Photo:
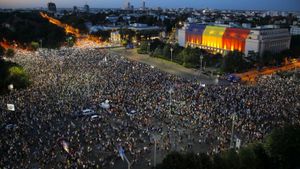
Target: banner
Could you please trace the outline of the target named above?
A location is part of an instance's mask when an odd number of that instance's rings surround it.
[[[7,109],[11,111],[15,111],[15,107],[14,104],[7,104]]]

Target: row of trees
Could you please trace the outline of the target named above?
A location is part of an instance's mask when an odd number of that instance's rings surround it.
[[[143,54],[150,54],[150,56],[162,58],[167,60],[171,60],[186,67],[195,68],[199,67],[201,62],[200,56],[203,56],[202,61],[203,67],[211,67],[220,68],[221,71],[229,73],[236,72],[242,72],[255,67],[261,68],[267,66],[278,66],[282,64],[286,58],[295,57],[294,53],[296,48],[292,50],[285,50],[279,53],[275,54],[266,50],[262,56],[260,56],[256,53],[253,53],[249,58],[245,58],[243,53],[238,51],[233,51],[227,52],[227,54],[223,56],[220,54],[212,54],[208,53],[204,50],[197,48],[193,48],[189,47],[185,48],[181,47],[177,44],[174,45],[166,44],[158,40],[152,41],[142,41],[138,50],[138,53]],[[172,49],[172,56],[171,53],[171,47]]]
[[[197,48],[193,48],[189,47],[185,48],[181,47],[177,44],[174,45],[166,44],[158,40],[150,41],[142,41],[137,53],[144,54],[149,54],[154,57],[162,58],[167,60],[171,60],[186,67],[192,68],[196,68],[200,67],[201,61],[200,55],[202,58],[202,66],[205,67],[207,66],[212,67],[221,68],[225,72],[239,72],[244,71],[252,66],[252,64],[248,62],[244,59],[243,53],[236,51],[231,52],[227,53],[224,57],[220,54],[212,54],[208,53],[204,50]],[[172,53],[171,51],[172,48]]]
[[[236,151],[232,149],[215,155],[211,156],[204,154],[197,155],[193,153],[182,154],[177,152],[173,152],[166,156],[162,163],[158,165],[157,169],[296,169],[300,168],[300,126],[287,126],[287,127],[276,129],[264,140],[264,143],[257,143],[251,144]]]
[[[10,48],[6,50],[1,46],[0,47],[0,58],[1,60],[3,56],[9,57],[13,57],[15,55],[15,51],[14,50]]]

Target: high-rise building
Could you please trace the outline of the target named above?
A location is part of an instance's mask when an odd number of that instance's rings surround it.
[[[89,5],[85,4],[84,7],[84,12],[87,12],[88,14],[89,10],[90,10]]]
[[[142,8],[142,10],[145,10],[146,8],[146,3],[147,2],[143,1]]]
[[[130,10],[131,8],[131,3],[129,1],[127,4],[127,10]]]
[[[52,2],[49,2],[47,6],[48,6],[48,11],[51,12],[55,13],[56,11],[56,4]]]
[[[76,13],[78,12],[78,7],[76,6],[73,7],[73,12]]]

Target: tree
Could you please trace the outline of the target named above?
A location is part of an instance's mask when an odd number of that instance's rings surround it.
[[[5,51],[5,50],[0,44],[0,57],[4,55]]]
[[[268,66],[272,64],[274,60],[274,56],[272,52],[268,51],[265,51],[261,57],[260,58],[260,62],[262,66]]]
[[[300,50],[299,46],[300,42],[300,35],[294,35],[293,37],[292,35],[291,42],[291,47],[290,47],[292,54],[293,57],[298,57],[299,59],[300,55]]]
[[[159,165],[158,169],[296,169],[300,168],[300,163],[299,159],[300,155],[300,125],[290,126],[273,130],[271,134],[267,137],[264,143],[254,143],[246,146],[240,149],[237,154],[236,150],[232,149],[225,151],[220,154],[216,154],[210,157],[205,154],[196,155],[195,153],[182,154],[175,152],[173,152],[166,157],[163,161],[163,163]]]
[[[169,154],[164,159],[162,164],[157,168],[162,169],[212,169],[212,161],[211,161],[209,156],[205,154],[201,153],[200,155],[197,155],[194,153],[181,154],[177,152],[173,152]]]
[[[10,61],[0,60],[0,94],[2,94],[8,91],[7,85],[8,86],[9,84],[13,84],[15,88],[24,88],[30,84],[28,75],[26,73],[23,68],[19,65]]]
[[[76,39],[75,41],[75,37],[71,36],[67,38],[66,39],[67,45],[70,47],[74,46]]]
[[[245,70],[251,66],[245,61],[243,57],[243,53],[242,53],[238,51],[231,51],[231,52],[224,56],[223,61],[222,68],[224,72],[240,72]]]
[[[178,63],[181,64],[183,63],[183,59],[181,58],[179,54],[180,54],[180,53],[184,48],[178,45],[180,44],[176,43],[173,47],[174,51],[173,52],[173,60]]]
[[[213,166],[211,167],[214,169],[227,169],[225,165],[225,163],[223,159],[219,154],[215,154],[212,159]]]
[[[184,159],[183,155],[177,152],[173,152],[169,154],[163,159],[162,166],[161,164],[160,169],[186,169],[184,161]]]
[[[246,147],[242,148],[239,152],[239,158],[241,166],[241,169],[256,169],[257,167],[256,160],[257,162],[255,154],[252,148],[250,147]]]
[[[14,49],[10,48],[8,50],[7,48],[6,55],[8,57],[12,57],[16,54],[15,53]]]
[[[37,42],[32,41],[30,45],[31,47],[34,51],[38,49],[39,45],[39,43]]]
[[[171,56],[170,47],[169,45],[165,45],[162,51],[163,52],[163,56],[168,59],[171,60]]]
[[[184,158],[182,162],[183,163],[185,168],[192,169],[196,169],[201,168],[201,169],[203,168],[204,169],[202,164],[201,162],[205,163],[210,161],[205,161],[208,159],[204,157],[205,159],[204,158],[202,162],[199,157],[200,156],[195,155],[197,154],[192,153],[188,153],[188,154],[183,155],[183,159]]]
[[[205,52],[200,51],[202,52],[200,53],[203,53],[203,64],[208,65],[206,66],[217,67],[221,67],[223,58],[224,57],[220,54],[208,54]]]
[[[201,165],[198,165],[198,168],[205,169],[212,169],[213,165],[211,160],[209,156],[207,154],[201,153],[198,158],[199,160],[199,164]]]
[[[270,156],[273,162],[275,162],[275,166],[278,166],[279,169],[292,169],[299,168],[300,166],[300,160],[299,162],[300,156],[300,126],[298,125],[296,126],[286,126],[286,127],[273,130],[271,134],[267,137],[265,145],[266,150]]]
[[[154,52],[154,51],[156,48],[164,45],[164,43],[158,39],[155,39],[151,42],[150,47],[150,52]]]
[[[156,57],[161,57],[163,54],[163,52],[161,48],[159,47],[157,47],[154,51],[153,56]]]
[[[30,45],[32,41],[39,39],[43,39],[43,47],[59,47],[65,39],[66,34],[64,29],[52,24],[45,19],[40,16],[39,12],[33,12],[24,13],[16,12],[12,12],[7,15],[2,13],[0,13],[1,23],[7,23],[11,25],[11,29],[3,27],[0,27],[0,39],[4,38],[9,42],[16,41],[20,47],[26,47]]]
[[[100,37],[102,41],[108,41],[110,37],[111,33],[111,31],[107,31],[99,30],[96,32],[92,33],[92,35]]]
[[[270,169],[275,167],[271,167],[270,158],[265,149],[264,148],[262,143],[254,143],[256,144],[251,144],[250,146],[255,154],[256,160],[256,169]]]
[[[183,61],[183,66],[188,67],[197,67],[195,66],[199,65],[200,59],[201,50],[198,48],[194,48],[188,47],[184,49],[179,53],[181,54],[179,54]]]
[[[137,52],[140,54],[144,54],[148,53],[149,49],[149,47],[148,43],[151,43],[147,41],[142,41],[139,48]]]
[[[225,163],[226,168],[229,169],[238,169],[240,168],[239,157],[235,150],[233,149],[231,149],[225,152],[223,152],[222,157]]]
[[[6,81],[7,84],[15,84],[13,85],[17,88],[24,88],[28,86],[29,84],[29,77],[25,72],[23,68],[19,66],[14,66],[10,68],[9,68],[8,72],[9,72],[8,76],[5,81]]]

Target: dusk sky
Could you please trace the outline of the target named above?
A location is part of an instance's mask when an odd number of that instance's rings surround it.
[[[204,8],[209,7],[207,8],[226,9],[260,9],[273,10],[296,11],[300,11],[300,0],[146,0],[146,5],[152,7],[157,7],[159,6],[164,8],[167,7],[174,8],[183,7]],[[125,0],[52,0],[52,2],[55,2],[58,8],[71,8],[75,5],[80,7],[87,3],[92,8],[119,8],[124,6]],[[0,0],[0,8],[15,8],[46,7],[48,0]],[[136,7],[140,7],[142,3],[142,0],[131,0],[131,3]]]

